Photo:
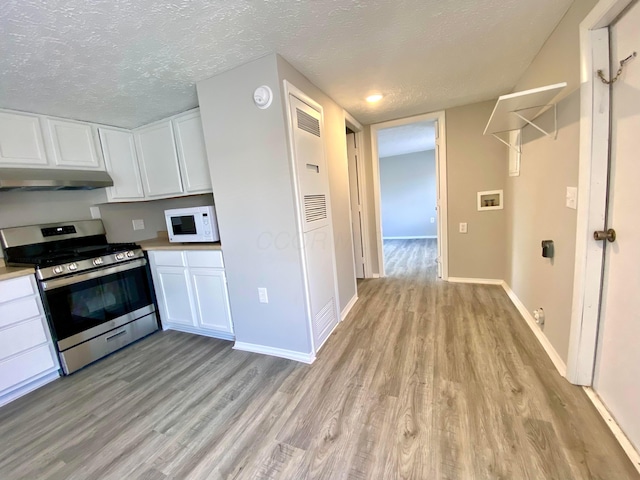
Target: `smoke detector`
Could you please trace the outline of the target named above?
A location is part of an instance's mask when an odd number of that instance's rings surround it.
[[[265,109],[270,106],[273,100],[273,93],[269,86],[264,85],[255,89],[253,96],[254,102],[257,107],[261,109]]]

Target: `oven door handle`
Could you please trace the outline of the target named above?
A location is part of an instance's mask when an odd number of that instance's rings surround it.
[[[103,277],[109,275],[126,271],[144,266],[147,264],[147,260],[143,258],[128,262],[125,264],[121,264],[110,267],[79,274],[68,277],[50,280],[41,283],[43,292],[69,285],[79,283],[83,281]]]

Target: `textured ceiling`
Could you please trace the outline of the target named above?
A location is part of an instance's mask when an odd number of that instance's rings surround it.
[[[570,5],[572,0],[324,0],[172,0],[3,0],[0,10],[0,107],[55,115],[127,127],[135,127],[197,105],[195,82],[276,51],[363,123],[367,124],[487,99],[510,91]],[[363,99],[367,94],[378,91],[386,95],[379,104],[370,107]]]
[[[387,128],[378,130],[378,156],[381,158],[418,152],[435,149],[435,122],[417,122],[411,124]]]

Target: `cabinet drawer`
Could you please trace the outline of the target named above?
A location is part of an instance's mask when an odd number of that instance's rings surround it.
[[[31,276],[25,276],[7,280],[0,282],[0,303],[32,295],[36,293],[33,285]]]
[[[0,328],[31,318],[42,315],[37,297],[33,296],[16,300],[4,304],[0,304]]]
[[[0,360],[4,359],[33,347],[47,342],[47,338],[43,326],[41,317],[13,326],[0,331]]]
[[[152,252],[154,260],[156,265],[163,266],[186,266],[186,264],[183,251],[155,251]]]
[[[187,263],[189,267],[197,267],[220,268],[224,268],[222,253],[221,251],[186,251]]]
[[[16,385],[47,370],[51,369],[55,367],[55,363],[48,345],[45,344],[27,352],[12,357],[0,362],[0,392]]]

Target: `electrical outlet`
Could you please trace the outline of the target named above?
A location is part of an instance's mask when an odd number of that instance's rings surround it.
[[[91,218],[94,219],[99,219],[101,218],[101,214],[100,209],[98,206],[91,206],[90,209]]]
[[[566,207],[573,209],[577,209],[577,187],[567,187],[566,190]]]
[[[133,229],[134,230],[143,230],[145,227],[144,220],[142,219],[134,219],[133,221],[132,219]]]
[[[533,311],[534,317],[536,324],[541,328],[539,329],[544,330],[545,322],[545,313],[542,307],[540,307],[540,308]]]
[[[430,222],[431,224],[435,223],[435,217],[430,217]]]
[[[468,224],[465,222],[461,222],[459,225],[459,233],[461,233],[466,234],[468,231]]]
[[[269,303],[267,289],[263,287],[259,287],[258,290],[259,299],[260,303]]]

